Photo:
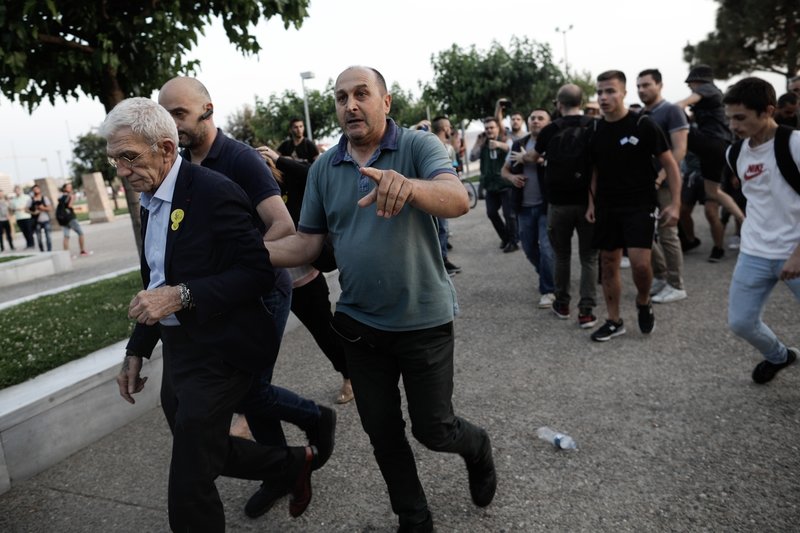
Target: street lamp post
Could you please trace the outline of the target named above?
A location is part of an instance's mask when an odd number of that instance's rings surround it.
[[[573,29],[573,25],[571,23],[567,28],[563,29],[556,27],[554,31],[561,33],[563,38],[564,54],[565,72],[568,78],[569,75],[569,68],[567,50],[567,40],[566,35],[569,31]]]
[[[309,79],[313,79],[315,77],[313,72],[308,71],[300,73],[301,81],[303,92],[303,97],[304,107],[306,126],[306,131],[308,139],[313,142],[313,138],[309,112],[308,105],[308,101],[306,89],[305,84],[305,80]]]

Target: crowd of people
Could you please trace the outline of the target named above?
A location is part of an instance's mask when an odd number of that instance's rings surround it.
[[[593,341],[605,342],[627,332],[620,313],[621,267],[630,268],[637,293],[635,304],[639,330],[646,335],[656,328],[653,305],[681,301],[688,297],[684,281],[683,254],[700,246],[691,219],[693,205],[703,202],[713,242],[708,262],[719,262],[725,256],[724,225],[732,216],[737,226],[728,247],[742,250],[738,261],[752,247],[753,231],[748,234],[750,240],[742,249],[741,236],[747,204],[747,176],[743,182],[737,177],[734,161],[726,162],[726,154],[737,137],[752,137],[752,130],[737,130],[728,110],[726,96],[715,84],[710,66],[696,65],[685,80],[691,94],[673,105],[662,97],[663,79],[657,68],[640,71],[635,82],[641,104],[625,105],[627,78],[621,71],[606,71],[596,78],[597,112],[577,85],[567,84],[557,92],[554,109],[533,109],[528,116],[528,133],[520,129],[521,113],[511,114],[508,127],[502,127],[505,100],[498,101],[494,115],[484,119],[484,128],[469,157],[480,162],[480,179],[486,195],[486,212],[505,252],[514,251],[518,240],[538,276],[539,308],[550,309],[560,320],[571,317],[570,272],[572,236],[577,233],[581,269],[577,321],[582,329],[597,325],[595,289],[599,277],[606,306],[606,320],[590,335]],[[797,98],[800,93],[800,76],[789,81],[786,95],[759,94],[759,108],[749,100],[745,102],[763,118],[769,142],[777,125],[793,130],[800,127]],[[773,341],[768,350],[761,350],[766,362],[793,360],[793,350]],[[797,204],[789,202],[782,216],[795,221]],[[757,313],[749,316],[753,329],[764,330]],[[741,331],[733,317],[730,328]],[[786,198],[796,200],[790,191]]]
[[[465,463],[471,500],[480,508],[491,504],[498,484],[489,433],[478,424],[458,416],[453,404],[455,287],[452,279],[461,269],[450,261],[447,220],[469,212],[467,194],[458,177],[464,156],[479,162],[487,216],[499,239],[499,253],[511,254],[521,247],[538,278],[537,306],[566,321],[577,308],[577,325],[599,343],[624,335],[621,264],[627,257],[636,289],[635,307],[639,330],[647,335],[657,327],[653,306],[687,299],[682,256],[698,240],[680,229],[690,177],[698,178],[707,203],[716,201],[741,223],[740,249],[730,291],[729,326],[764,356],[751,376],[756,383],[766,383],[799,355],[775,336],[760,318],[770,290],[782,279],[800,301],[800,134],[776,124],[791,121],[768,82],[747,77],[723,93],[715,87],[709,67],[696,66],[686,80],[692,95],[673,105],[661,97],[663,81],[657,69],[643,70],[635,79],[642,109],[625,106],[627,77],[614,69],[597,76],[595,108],[576,84],[565,84],[555,94],[555,107],[506,116],[511,102],[501,100],[468,155],[446,115],[403,129],[390,118],[392,99],[382,73],[370,67],[350,67],[339,73],[334,86],[335,107],[342,134],[337,145],[322,154],[305,136],[302,119],[291,120],[288,139],[279,146],[252,148],[230,138],[214,125],[212,98],[199,80],[180,76],[165,83],[156,102],[142,97],[124,100],[111,111],[101,128],[110,161],[140,195],[143,209],[142,290],[130,301],[129,316],[136,321],[117,380],[121,396],[131,404],[147,384],[141,365],[161,339],[164,365],[160,402],[174,439],[168,485],[169,523],[173,531],[225,531],[225,517],[214,479],[222,475],[262,481],[243,511],[253,519],[266,513],[288,494],[290,515],[301,516],[312,499],[311,475],[335,453],[336,411],[273,383],[273,371],[289,309],[299,317],[343,381],[334,401],[355,404],[402,532],[433,532],[434,523],[406,433],[399,384],[402,379],[412,436],[430,450],[460,455]],[[576,307],[571,296],[571,243],[577,232],[580,278]],[[337,269],[342,292],[332,313],[325,273]],[[289,446],[280,424],[290,421],[304,432],[307,442]],[[727,181],[747,199],[746,208],[721,186]],[[725,256],[715,235],[710,262]],[[598,283],[605,303],[605,319],[598,319]]]
[[[68,182],[61,187],[61,195],[55,204],[42,190],[40,185],[34,184],[27,193],[18,185],[14,187],[13,194],[8,196],[0,189],[0,252],[5,251],[4,236],[11,251],[16,250],[14,243],[15,225],[25,240],[24,250],[34,250],[37,246],[41,252],[52,251],[51,227],[53,220],[57,221],[63,232],[63,250],[70,251],[70,231],[75,232],[78,237],[79,249],[79,256],[87,256],[93,253],[86,248],[84,234],[74,209],[75,195],[73,191],[72,184]]]

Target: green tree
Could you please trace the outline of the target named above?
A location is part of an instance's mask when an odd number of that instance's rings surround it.
[[[266,144],[274,148],[289,136],[289,121],[294,118],[299,118],[305,121],[303,98],[295,92],[286,90],[281,94],[273,94],[266,98],[256,97],[254,105],[247,104],[229,118],[226,127],[226,132],[235,138],[253,146]],[[338,127],[333,96],[333,83],[330,79],[324,91],[307,90],[308,105],[313,137],[316,140],[331,135]]]
[[[432,106],[422,99],[415,98],[411,91],[403,90],[401,86],[396,82],[391,85],[390,92],[392,95],[392,100],[390,116],[399,125],[405,127],[410,127],[424,119],[428,119],[440,114],[436,106]]]
[[[113,194],[114,207],[118,210],[117,189],[118,180],[114,169],[107,160],[105,139],[96,133],[89,132],[79,136],[74,143],[73,152],[73,157],[71,162],[72,182],[75,187],[82,187],[82,175],[94,172],[100,172],[105,182],[111,187]]]
[[[548,45],[513,37],[507,50],[495,41],[487,51],[478,50],[474,45],[466,50],[454,44],[451,48],[434,55],[431,59],[434,71],[434,81],[424,86],[423,99],[433,103],[453,120],[482,118],[493,114],[496,101],[500,98],[510,98],[515,109],[525,113],[536,107],[552,107],[551,102],[558,89],[566,80],[564,73],[554,64],[551,51]]]
[[[80,0],[18,0],[0,4],[0,91],[12,101],[18,101],[32,110],[43,100],[54,102],[56,97],[78,97],[82,94],[98,99],[108,112],[125,97],[140,95],[147,96],[176,74],[193,72],[199,61],[185,61],[184,56],[196,43],[205,26],[219,16],[229,39],[242,53],[258,53],[260,45],[251,31],[261,20],[277,16],[283,19],[285,27],[299,27],[306,16],[309,0],[159,0],[139,0],[95,2]],[[141,249],[138,197],[124,180],[137,246]]]
[[[691,64],[709,64],[713,69],[716,77],[721,79],[760,70],[777,73],[789,77],[795,76],[800,66],[800,3],[796,0],[716,0],[720,4],[716,19],[716,30],[708,34],[706,39],[696,44],[688,44],[684,49],[684,60]]]

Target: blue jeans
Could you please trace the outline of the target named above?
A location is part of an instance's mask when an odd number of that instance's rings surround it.
[[[781,363],[785,361],[787,353],[786,347],[762,320],[763,311],[767,298],[778,281],[781,269],[785,261],[761,258],[740,252],[730,285],[729,295],[728,323],[731,330],[751,344],[770,362]],[[798,301],[800,301],[800,277],[785,282]]]
[[[525,254],[539,275],[539,290],[541,294],[547,294],[554,293],[555,288],[554,281],[554,254],[548,237],[546,203],[535,206],[521,206],[518,212],[519,232],[521,244]]]
[[[447,260],[448,225],[448,219],[441,217],[437,217],[438,235],[442,257]]]
[[[50,220],[45,222],[35,222],[35,233],[38,244],[40,251],[45,251],[44,244],[42,236],[42,232],[44,232],[44,238],[46,242],[46,248],[48,252],[52,251],[51,230]]]
[[[288,422],[307,432],[319,420],[320,412],[316,403],[302,397],[290,390],[271,384],[274,366],[269,366],[258,378],[237,410],[244,414],[254,438],[258,443],[281,446],[286,444],[285,436],[280,421]],[[291,283],[287,294],[284,275],[288,276],[288,272],[282,269],[272,291],[261,299],[272,315],[280,338],[283,334],[291,306]]]

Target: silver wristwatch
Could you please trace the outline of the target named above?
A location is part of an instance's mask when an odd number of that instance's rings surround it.
[[[186,283],[181,283],[178,285],[180,297],[182,309],[191,309],[195,306],[192,297],[191,292]]]

